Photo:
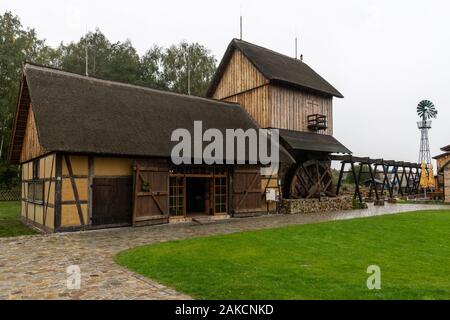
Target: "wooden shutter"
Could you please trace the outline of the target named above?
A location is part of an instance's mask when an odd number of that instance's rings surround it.
[[[262,211],[261,184],[260,168],[253,166],[236,166],[234,171],[232,183],[232,207],[234,214],[253,213]]]

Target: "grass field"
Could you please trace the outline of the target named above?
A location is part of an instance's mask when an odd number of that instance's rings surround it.
[[[212,299],[450,299],[450,210],[440,211],[426,211],[306,225],[300,225],[281,228],[168,242],[135,248],[122,252],[115,258],[118,263],[136,272],[170,286],[195,298]],[[368,277],[367,268],[371,265],[378,265],[381,269],[381,290],[368,290],[366,283]]]
[[[10,237],[24,235],[35,234],[36,232],[28,227],[24,226],[20,220],[20,202],[5,202],[1,201],[0,204],[0,237]]]

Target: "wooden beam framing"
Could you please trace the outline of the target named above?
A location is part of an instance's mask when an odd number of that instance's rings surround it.
[[[56,160],[55,167],[55,174],[56,178],[55,185],[55,222],[54,227],[55,231],[58,231],[61,226],[61,211],[62,189],[62,156],[59,152],[55,156]]]
[[[81,225],[85,225],[82,209],[81,207],[79,195],[77,187],[75,180],[73,176],[73,171],[69,155],[65,154],[64,157],[70,178],[70,180],[72,187],[75,200],[78,214],[80,222]]]

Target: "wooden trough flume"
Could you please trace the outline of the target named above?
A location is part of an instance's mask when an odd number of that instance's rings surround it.
[[[375,199],[379,204],[386,191],[389,199],[393,199],[395,195],[408,196],[416,195],[420,191],[419,180],[421,172],[421,166],[417,163],[379,159],[372,159],[368,157],[358,157],[350,155],[333,155],[330,160],[342,162],[338,181],[336,189],[336,195],[339,195],[344,173],[352,173],[355,186],[354,198],[362,202],[364,201],[360,188],[362,174],[367,173],[370,175],[370,182],[369,199],[375,195]],[[380,190],[377,187],[377,175],[381,175],[382,183]]]

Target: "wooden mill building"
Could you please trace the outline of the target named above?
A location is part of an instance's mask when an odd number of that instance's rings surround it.
[[[440,148],[443,153],[433,158],[437,161],[437,190],[443,192],[444,201],[450,203],[450,145]]]
[[[352,153],[333,137],[333,98],[343,98],[342,94],[304,62],[299,60],[242,40],[234,39],[230,43],[207,92],[207,96],[219,100],[239,103],[263,128],[278,128],[282,144],[297,161],[281,169],[279,173],[285,197],[306,198],[335,195],[335,189],[332,184],[329,154],[334,153]],[[271,177],[267,177],[267,186],[273,183]]]
[[[275,208],[266,204],[265,193],[268,188],[278,189],[278,196],[305,198],[333,195],[329,165],[331,153],[351,153],[333,137],[332,97],[343,97],[338,91],[303,62],[240,40],[232,40],[207,93],[208,98],[193,97],[87,77],[49,68],[28,64],[24,67],[9,156],[11,163],[20,164],[22,169],[22,221],[49,232],[54,232],[129,225],[155,224],[201,216],[217,218],[253,214]],[[185,128],[192,132],[195,120],[203,121],[203,129],[216,128],[223,132],[227,129],[274,128],[280,129],[282,166],[279,172],[268,176],[260,176],[260,165],[173,165],[170,157],[172,148],[171,133],[177,128]]]

